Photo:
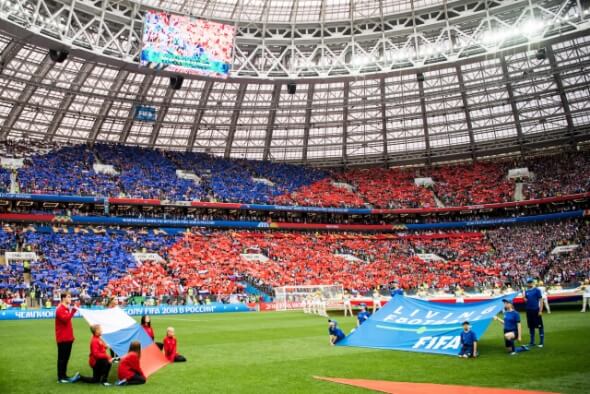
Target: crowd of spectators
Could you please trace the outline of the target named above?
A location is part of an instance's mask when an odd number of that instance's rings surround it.
[[[494,249],[493,258],[502,270],[502,276],[514,283],[523,283],[527,277],[534,277],[543,279],[547,284],[570,283],[590,275],[590,226],[588,222],[575,220],[552,223],[546,223],[530,226],[508,227],[490,230],[486,232],[486,236]],[[555,248],[563,245],[578,245],[577,249],[572,252],[564,253],[551,253]]]
[[[257,232],[228,232],[222,231],[194,233],[186,236],[169,250],[168,270],[149,268],[148,272],[161,286],[157,293],[165,293],[170,272],[184,284],[218,294],[228,294],[243,290],[238,281],[242,277],[250,278],[253,284],[270,293],[274,287],[288,285],[342,284],[347,289],[369,294],[375,286],[385,286],[395,281],[406,289],[429,288],[450,291],[457,287],[482,289],[500,287],[510,282],[515,287],[523,284],[529,276],[540,278],[551,284],[573,283],[590,275],[590,256],[589,225],[584,222],[572,221],[563,223],[503,228],[485,232],[450,232],[437,234],[391,235],[329,234]],[[579,243],[580,247],[572,253],[559,255],[551,254],[554,246]],[[129,292],[136,291],[140,283],[118,281],[112,286]],[[268,260],[263,261],[242,257],[247,252],[265,256]],[[424,255],[436,255],[439,259],[426,262]]]
[[[279,196],[274,199],[275,204],[286,205],[312,206],[331,207],[365,207],[365,201],[356,193],[348,188],[344,185],[334,182],[330,177],[316,182],[308,186],[304,186],[290,193]]]
[[[430,170],[429,175],[434,180],[434,190],[437,196],[445,206],[461,206],[512,201],[514,192],[514,184],[506,178],[510,167],[506,163],[500,162],[475,162],[477,163],[463,165],[461,164],[437,167]]]
[[[168,152],[167,155],[180,169],[190,171],[199,177],[201,185],[207,189],[209,199],[226,202],[259,203],[272,203],[275,197],[287,194],[327,176],[325,172],[306,167],[287,164],[247,160],[227,160],[201,153],[187,152]]]
[[[245,281],[270,295],[274,287],[288,285],[342,284],[348,290],[370,295],[375,287],[399,283],[405,290],[432,289],[450,292],[457,288],[491,289],[511,283],[514,288],[520,287],[528,277],[540,278],[550,285],[574,284],[590,275],[590,223],[580,219],[560,222],[498,228],[482,231],[453,231],[429,233],[372,234],[194,230],[176,235],[138,229],[77,229],[34,227],[4,227],[0,234],[0,246],[6,250],[21,250],[36,252],[39,260],[30,264],[31,283],[24,283],[23,264],[14,263],[0,266],[0,296],[23,295],[23,290],[35,288],[38,297],[50,298],[55,291],[70,289],[81,298],[105,296],[171,298],[184,298],[190,288],[197,294],[212,294],[220,298],[244,292]],[[163,261],[147,261],[139,265],[131,254],[138,251],[159,254]],[[555,246],[578,245],[568,253],[552,253]]]
[[[5,140],[0,145],[0,156],[8,158],[26,158],[31,156],[43,154],[51,152],[51,151],[60,149],[63,145],[53,142],[48,142],[41,140]]]
[[[282,185],[282,193],[286,193],[328,177],[329,173],[318,169],[283,163],[274,163],[270,164],[264,161],[240,160],[239,162],[249,169],[251,173],[255,174],[258,177],[267,179],[279,185]]]
[[[96,195],[99,190],[102,195],[117,196],[123,191],[114,176],[96,173],[93,168],[95,160],[93,152],[85,146],[80,145],[66,147],[41,155],[35,155],[25,160],[25,166],[17,171],[20,192],[78,195]]]
[[[571,152],[556,155],[529,159],[519,161],[516,165],[522,167],[527,167],[533,175],[532,179],[524,180],[524,188],[523,192],[526,199],[535,199],[570,194],[582,193],[590,190],[590,154],[587,152]]]
[[[238,245],[225,233],[217,234],[213,237],[197,235],[185,236],[168,250],[168,262],[164,264],[154,264],[144,265],[132,271],[132,275],[111,281],[106,290],[125,296],[132,294],[144,294],[155,297],[170,295],[171,288],[175,297],[182,296],[184,289],[192,288],[199,292],[218,295],[220,299],[222,297],[243,292],[243,286],[237,281],[242,277],[238,274],[240,258],[234,247]]]
[[[436,206],[433,194],[429,188],[415,184],[414,179],[422,176],[414,171],[392,168],[372,168],[374,169],[352,170],[348,171],[343,174],[343,178],[351,184],[355,185],[357,191],[369,203],[373,206],[379,208],[388,208],[392,209],[401,208],[409,208],[432,207]]]
[[[25,289],[24,267],[22,263],[5,261],[5,264],[0,264],[0,300],[10,298],[12,294],[18,294],[18,298]],[[0,233],[0,253],[4,254],[7,251],[13,251],[17,248],[15,235],[10,231],[1,230]]]
[[[590,156],[585,152],[571,153],[546,157],[447,165],[416,169],[383,168],[357,169],[334,173],[297,165],[247,160],[230,160],[201,153],[164,151],[130,146],[98,144],[92,147],[80,145],[55,147],[49,152],[38,145],[13,144],[1,146],[6,150],[26,157],[24,168],[18,170],[18,183],[22,192],[118,196],[167,200],[201,200],[246,203],[282,204],[306,206],[400,208],[435,207],[437,197],[444,206],[461,206],[512,201],[515,193],[515,182],[507,179],[509,169],[527,166],[534,176],[529,179],[522,179],[524,198],[529,199],[590,191]],[[111,164],[119,175],[95,173],[93,163]],[[0,170],[0,192],[10,187],[10,172]],[[433,185],[420,187],[413,182],[416,177],[432,178]],[[177,175],[177,170],[183,170],[195,175],[195,180],[182,178]]]
[[[271,200],[273,195],[277,195],[283,192],[270,184],[254,180],[253,175],[243,166],[237,161],[222,159],[199,153],[183,152],[170,152],[166,155],[175,162],[180,169],[192,172],[200,178],[200,183],[208,192],[207,196],[211,200],[224,202],[267,203]]]
[[[91,297],[100,295],[111,279],[125,275],[137,265],[132,253],[138,251],[165,253],[168,247],[174,243],[174,237],[146,232],[111,229],[98,231],[81,230],[77,232],[56,232],[46,228],[40,231],[0,231],[0,239],[6,246],[6,250],[32,252],[37,254],[38,261],[30,261],[31,282],[27,284],[23,283],[22,264],[9,264],[10,269],[21,270],[8,272],[8,278],[4,277],[0,286],[7,291],[18,292],[25,288],[37,287],[41,290],[38,295],[42,298],[50,298],[54,292],[70,289],[77,295],[84,294]]]
[[[98,144],[93,149],[104,164],[112,165],[119,172],[118,179],[125,196],[137,198],[186,201],[203,199],[203,190],[199,185],[191,180],[179,178],[176,174],[176,166],[160,151],[151,149],[118,145],[112,145]],[[101,187],[96,190],[101,193]]]
[[[10,178],[10,171],[6,169],[2,168],[0,168],[0,192],[9,192],[10,190],[11,179]]]

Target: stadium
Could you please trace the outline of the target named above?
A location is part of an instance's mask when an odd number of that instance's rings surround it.
[[[0,389],[1,393],[139,392],[288,393],[359,392],[467,394],[588,393],[590,371],[590,113],[590,1],[577,0],[0,0]]]

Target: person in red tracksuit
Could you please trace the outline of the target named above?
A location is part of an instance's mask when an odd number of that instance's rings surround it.
[[[63,292],[60,297],[61,302],[56,309],[55,324],[55,331],[58,350],[57,370],[59,383],[73,383],[80,379],[79,373],[77,373],[71,378],[67,376],[67,366],[71,353],[74,337],[72,323],[71,321],[77,310],[75,307],[70,308],[71,302],[71,294],[68,292]]]
[[[167,336],[163,339],[165,357],[171,362],[183,362],[187,361],[185,357],[177,353],[177,341],[175,337],[175,332],[173,327],[167,327]]]
[[[153,328],[151,326],[151,320],[150,316],[144,314],[141,318],[141,325],[144,330],[152,340],[153,341],[155,341],[155,336]],[[155,343],[159,348],[161,351],[163,348],[163,343],[159,342],[155,342]]]
[[[93,368],[93,377],[81,377],[81,381],[88,383],[100,383],[106,386],[111,385],[107,382],[113,359],[106,351],[108,345],[101,339],[102,331],[101,326],[97,324],[90,326],[92,334],[93,334],[90,343],[89,365]]]
[[[117,385],[134,385],[146,383],[147,378],[143,372],[140,365],[141,349],[141,345],[139,341],[132,341],[130,345],[128,353],[120,360],[118,372],[118,380]]]

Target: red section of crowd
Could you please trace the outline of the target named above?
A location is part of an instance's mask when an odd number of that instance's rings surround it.
[[[430,169],[408,170],[393,168],[376,168],[346,171],[340,177],[353,187],[352,191],[334,187],[330,180],[325,179],[285,196],[278,196],[274,203],[321,206],[333,206],[362,207],[366,202],[377,208],[415,208],[436,206],[434,194],[440,199],[445,206],[462,206],[487,203],[496,203],[512,201],[514,192],[514,183],[506,178],[511,165],[504,163],[477,162],[472,164],[435,167]],[[434,183],[433,187],[416,185],[414,179],[421,178],[432,178]]]
[[[439,199],[447,206],[463,206],[476,204],[493,203],[512,201],[514,190],[514,184],[506,179],[509,167],[501,163],[478,163],[468,165],[460,165],[434,168],[429,172],[435,183],[434,189]]]
[[[475,254],[487,250],[481,233],[445,234],[439,240],[423,236],[403,238],[385,235],[296,234],[254,233],[242,233],[238,235],[242,245],[260,248],[267,251],[270,260],[264,264],[250,263],[241,265],[246,272],[261,279],[264,283],[273,287],[296,284],[328,284],[341,283],[345,288],[365,292],[369,291],[377,284],[387,284],[397,281],[403,288],[414,288],[426,283],[429,287],[441,288],[459,284],[463,286],[472,286],[495,277],[500,272],[489,267],[477,266],[468,259]],[[451,260],[426,262],[417,255],[419,249],[426,253],[457,251]],[[355,260],[336,255],[354,256]]]
[[[567,221],[558,223],[502,228],[480,232],[421,234],[364,234],[251,232],[247,231],[202,233],[188,234],[168,250],[169,262],[164,265],[145,264],[123,279],[111,281],[107,290],[126,295],[133,293],[156,295],[170,294],[179,284],[215,294],[226,295],[242,291],[237,279],[248,276],[259,286],[266,289],[287,285],[342,284],[345,288],[363,293],[369,292],[376,286],[398,282],[404,289],[413,289],[423,286],[451,291],[455,286],[490,288],[507,283],[522,284],[529,277],[540,278],[551,284],[571,283],[590,274],[590,223],[578,221]],[[557,245],[580,245],[574,252],[559,254],[550,253]],[[266,261],[247,259],[242,254],[247,252],[266,256]]]
[[[415,185],[414,178],[421,177],[414,172],[391,168],[387,169],[381,168],[372,168],[374,169],[352,170],[347,172],[342,175],[348,182],[356,186],[358,193],[364,197],[364,199],[375,207],[392,209],[403,208],[436,207],[432,191],[425,187]]]
[[[240,250],[227,234],[221,233],[210,236],[192,235],[177,243],[168,250],[168,263],[164,265],[156,263],[146,263],[134,270],[126,277],[111,281],[106,289],[107,293],[127,296],[133,293],[160,296],[164,295],[179,296],[181,282],[184,287],[197,288],[213,294],[229,295],[240,292],[242,287],[235,282],[238,265],[240,261]]]
[[[494,282],[500,272],[494,265],[473,260],[475,255],[488,252],[489,246],[481,233],[453,233],[432,237],[421,235],[400,238],[392,235],[357,235],[292,233],[219,232],[206,235],[200,234],[189,235],[172,247],[168,252],[169,262],[166,270],[159,264],[145,264],[123,279],[111,281],[106,290],[128,296],[132,292],[159,295],[167,294],[182,281],[188,286],[216,294],[228,295],[239,290],[236,278],[243,274],[257,279],[260,285],[271,287],[295,284],[328,284],[341,283],[345,288],[368,292],[377,284],[385,284],[397,281],[405,288],[414,288],[424,284],[436,288],[447,288],[454,285],[471,286]],[[268,257],[268,261],[249,261],[240,255],[246,250],[255,250]],[[449,260],[427,262],[418,256],[418,252],[435,253]]]
[[[179,280],[172,275],[169,275],[162,264],[154,262],[144,262],[127,275],[122,278],[111,280],[104,290],[104,294],[116,294],[122,296],[129,296],[133,294],[139,294],[160,296],[165,295],[178,296]]]
[[[462,206],[513,201],[515,185],[507,176],[510,169],[526,167],[533,173],[533,178],[524,180],[524,199],[541,198],[580,193],[590,190],[590,156],[584,151],[553,156],[492,162],[478,162],[470,164],[460,164],[409,170],[393,168],[375,168],[347,171],[338,176],[353,187],[352,191],[334,187],[329,180],[325,179],[285,196],[278,196],[274,203],[321,206],[330,206],[363,207],[365,202],[376,208],[414,208],[435,206],[433,191],[445,206]],[[435,185],[431,188],[415,185],[414,179],[419,177],[432,178]]]
[[[335,185],[333,179],[327,178],[309,185],[302,187],[296,191],[289,194],[279,196],[275,198],[274,203],[282,205],[321,206],[324,207],[363,207],[365,203],[361,197],[353,191],[348,190],[345,186],[341,186]]]

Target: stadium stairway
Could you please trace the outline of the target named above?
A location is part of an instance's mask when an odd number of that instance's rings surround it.
[[[10,174],[10,193],[19,193],[20,191],[20,189],[17,178],[17,172],[13,170]]]
[[[516,182],[515,185],[514,195],[513,197],[514,201],[521,201],[525,200],[525,195],[524,197],[523,189],[524,183],[520,182]]]
[[[439,208],[443,208],[445,207],[444,203],[440,200],[434,191],[431,191],[433,195],[433,197],[437,207]]]

